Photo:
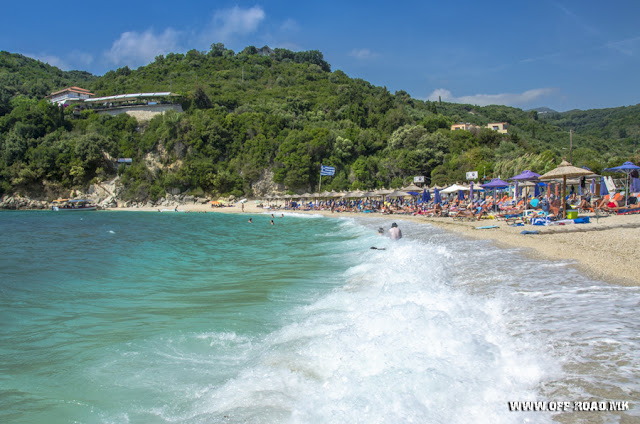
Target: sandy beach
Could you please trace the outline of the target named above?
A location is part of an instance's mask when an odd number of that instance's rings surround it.
[[[601,217],[597,219],[592,215],[590,224],[577,224],[562,226],[509,226],[505,221],[490,219],[478,221],[456,221],[451,218],[393,215],[386,216],[391,221],[409,220],[433,225],[469,238],[489,240],[502,247],[521,249],[522,254],[548,259],[572,261],[580,270],[595,278],[614,284],[633,286],[640,286],[640,258],[640,214],[633,215]],[[243,213],[240,203],[230,207],[211,208],[209,204],[185,204],[178,207],[179,211],[198,213]],[[245,203],[244,214],[252,214],[270,212],[287,214],[285,210],[271,210],[259,207],[252,201]],[[299,212],[310,213],[333,217],[349,216],[358,217],[382,217],[380,214],[333,213],[329,211]],[[158,208],[115,208],[109,210],[148,211],[158,211]],[[520,234],[523,230],[530,231],[536,230],[540,234],[530,235]],[[498,226],[490,229],[476,229],[483,226]],[[559,275],[558,282],[562,282]]]

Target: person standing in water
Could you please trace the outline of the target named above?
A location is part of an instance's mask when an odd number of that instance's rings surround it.
[[[252,218],[249,218],[248,223],[252,223]]]
[[[396,223],[392,223],[391,227],[389,231],[389,232],[391,239],[396,240],[398,240],[402,238],[402,233],[400,229],[398,227]]]
[[[274,225],[274,223],[273,219],[271,219],[270,224],[270,225]]]

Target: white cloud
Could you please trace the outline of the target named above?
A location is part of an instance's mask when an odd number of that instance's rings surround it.
[[[236,6],[232,8],[219,11],[214,14],[213,18],[211,31],[209,31],[215,42],[227,42],[235,35],[246,35],[256,31],[259,25],[265,18],[265,12],[261,7],[255,6],[249,9],[242,9]]]
[[[95,58],[91,54],[77,50],[73,50],[71,53],[71,56],[76,67],[75,69],[84,69],[92,64]]]
[[[428,100],[436,101],[440,98],[444,101],[454,103],[472,104],[480,106],[495,105],[500,105],[515,106],[529,103],[542,97],[550,95],[556,91],[552,88],[542,88],[529,90],[522,93],[479,94],[467,96],[456,97],[448,90],[440,88],[435,90],[428,96]]]
[[[68,71],[72,69],[69,63],[68,63],[63,59],[57,56],[44,54],[34,54],[24,53],[25,56],[38,60],[42,62],[58,68],[64,71]]]
[[[638,50],[638,45],[640,40],[640,36],[627,39],[608,43],[606,46],[607,47],[614,50],[619,52],[629,57],[634,56],[634,52]]]
[[[365,60],[374,58],[378,56],[379,55],[366,48],[362,48],[364,49],[354,49],[348,54],[353,57],[354,57],[359,60]]]
[[[297,32],[301,29],[300,28],[299,24],[294,20],[292,19],[288,19],[281,25],[280,30],[284,32]]]
[[[150,29],[142,33],[134,32],[126,32],[122,33],[119,39],[114,42],[110,50],[105,52],[105,56],[109,63],[117,66],[124,65],[135,67],[146,64],[152,61],[156,56],[170,52],[177,52],[179,44],[180,33],[168,27],[162,34],[154,34]]]

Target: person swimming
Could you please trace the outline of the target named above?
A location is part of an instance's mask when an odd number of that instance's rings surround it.
[[[389,231],[389,232],[391,239],[396,240],[398,240],[402,238],[402,233],[395,222],[393,222]]]

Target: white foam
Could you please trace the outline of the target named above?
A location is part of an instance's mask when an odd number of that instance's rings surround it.
[[[386,239],[387,251],[362,253],[362,261],[347,272],[345,286],[295,312],[286,326],[270,334],[254,346],[255,352],[234,377],[221,386],[213,387],[197,401],[197,406],[182,419],[226,415],[233,422],[467,422],[485,423],[520,422],[527,414],[507,414],[506,400],[533,398],[540,382],[550,373],[558,372],[557,365],[539,349],[535,340],[513,337],[505,319],[502,299],[477,297],[449,286],[449,265],[453,252],[445,246],[434,246],[409,240],[393,243]],[[362,248],[378,238],[371,236],[359,241]]]
[[[397,221],[406,237],[398,242],[375,235],[379,226],[389,227],[389,220],[341,220],[339,226],[349,237],[334,254],[354,264],[345,272],[331,278],[342,277],[343,285],[284,316],[282,326],[271,333],[249,337],[229,331],[202,332],[168,344],[177,351],[164,347],[159,367],[178,364],[180,372],[190,367],[210,378],[209,383],[176,383],[172,404],[148,412],[170,422],[311,423],[315,422],[542,423],[553,420],[552,413],[508,412],[508,401],[603,399],[606,393],[632,394],[639,392],[640,354],[637,348],[640,325],[636,322],[639,288],[618,288],[588,279],[564,264],[530,259],[519,255],[516,250],[499,250],[483,242],[464,240],[425,226]],[[158,388],[166,386],[167,381],[150,378]],[[122,385],[133,384],[141,379],[133,378]],[[374,245],[387,250],[369,250]]]

